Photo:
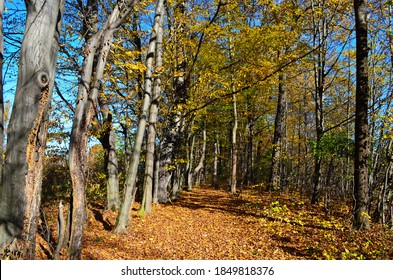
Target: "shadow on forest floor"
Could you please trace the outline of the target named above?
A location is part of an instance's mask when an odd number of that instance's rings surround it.
[[[140,215],[139,210],[140,205],[137,201],[132,207],[132,219],[127,234],[113,234],[112,229],[115,224],[117,212],[106,211],[104,204],[92,202],[89,207],[89,216],[85,234],[83,259],[135,259],[208,260],[221,260],[244,259],[248,260],[277,259],[393,259],[393,232],[373,223],[370,231],[360,233],[351,229],[350,220],[350,207],[335,206],[338,214],[326,214],[323,209],[323,205],[312,206],[293,193],[265,193],[255,188],[243,188],[242,197],[232,195],[226,190],[207,187],[198,187],[189,192],[183,190],[178,199],[169,203],[153,205],[152,213],[148,215]],[[49,203],[46,211],[52,213],[47,220],[55,232],[57,211],[54,205]],[[41,246],[37,246],[39,253],[37,259],[50,259],[50,252]],[[62,254],[63,259],[67,253]]]

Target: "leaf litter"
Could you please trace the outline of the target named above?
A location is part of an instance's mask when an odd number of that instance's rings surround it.
[[[292,193],[282,192],[272,193],[262,192],[258,186],[243,188],[241,196],[231,195],[224,189],[215,189],[209,186],[196,187],[190,192],[185,191],[181,192],[179,199],[170,203],[153,205],[152,213],[147,215],[139,215],[139,202],[133,205],[131,224],[126,234],[115,234],[111,231],[115,225],[117,212],[105,211],[103,203],[90,203],[88,210],[88,217],[85,232],[82,258],[92,260],[158,260],[252,260],[265,259],[278,260],[301,259],[393,259],[393,231],[378,224],[372,224],[371,230],[366,232],[358,232],[351,229],[351,210],[344,204],[334,205],[335,212],[326,214],[322,203],[316,206],[307,203],[306,199]],[[44,205],[52,235],[56,236],[56,210],[53,202]],[[51,259],[51,249],[40,235],[37,240],[37,259]],[[62,250],[61,258],[66,260],[66,249]]]

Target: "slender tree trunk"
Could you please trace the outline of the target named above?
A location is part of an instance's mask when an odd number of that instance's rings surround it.
[[[202,176],[203,168],[204,170],[204,165],[206,154],[206,144],[207,138],[206,131],[205,127],[203,127],[202,136],[203,143],[202,144],[202,149],[201,154],[198,165],[195,167],[194,171],[194,175],[197,179],[196,180],[196,185],[200,185],[200,181]]]
[[[285,110],[286,97],[283,82],[284,84],[284,77],[282,72],[279,73],[278,96],[275,123],[274,132],[272,154],[272,159],[270,173],[269,184],[268,186],[269,190],[275,190],[281,188],[281,167],[280,169],[282,143],[283,133],[283,125]]]
[[[195,138],[195,134],[190,138],[192,138],[191,143],[189,150],[188,160],[187,169],[187,180],[186,184],[187,188],[187,191],[191,191],[193,187],[193,168],[194,156]],[[190,131],[189,133],[191,133]]]
[[[105,158],[104,162],[106,174],[107,188],[107,208],[113,210],[118,209],[120,205],[119,192],[118,169],[118,162],[116,152],[116,148],[112,120],[112,115],[110,112],[107,98],[101,92],[98,96],[98,102],[102,116],[103,121],[102,126],[101,133],[98,137],[105,151]],[[81,7],[84,17],[82,34],[84,35],[87,42],[98,30],[98,0],[88,0],[85,7]],[[93,64],[93,68],[96,68],[98,61],[97,62],[98,56],[96,52]]]
[[[353,222],[353,228],[360,230],[368,230],[370,226],[369,218],[367,210],[368,200],[368,164],[369,142],[368,109],[369,92],[368,79],[368,60],[367,15],[366,4],[364,0],[354,0],[356,39],[356,108],[355,131],[355,146],[354,175],[354,208],[353,213],[354,217]]]
[[[315,103],[316,140],[316,147],[314,153],[314,164],[313,185],[313,189],[311,203],[314,204],[318,203],[320,192],[322,185],[321,179],[322,173],[322,158],[320,154],[321,143],[324,132],[324,109],[323,98],[325,90],[325,80],[326,72],[325,74],[326,54],[326,36],[327,38],[326,19],[322,13],[325,7],[325,0],[318,0],[316,4],[312,2],[313,15],[314,35],[313,44],[318,48],[317,56],[317,60],[315,64],[314,71],[315,93],[314,97]]]
[[[248,119],[248,122],[247,126],[248,130],[247,149],[247,158],[246,171],[247,169],[246,175],[246,179],[247,185],[253,184],[254,180],[254,176],[253,172],[254,168],[254,155],[253,151],[254,143],[254,121],[252,116],[250,115]]]
[[[389,186],[392,182],[391,183],[392,178],[393,162],[393,153],[391,152],[393,141],[393,140],[389,140],[389,143],[387,149],[387,165],[385,173],[384,183],[381,190],[379,201],[377,209],[379,213],[378,212],[378,217],[381,217],[382,223],[382,224],[386,224],[386,214],[388,209],[388,205],[389,199],[387,195]]]
[[[167,167],[171,168],[170,182],[168,188],[172,200],[176,199],[180,193],[180,189],[185,177],[184,163],[181,162],[183,158],[184,154],[181,149],[185,143],[183,143],[184,138],[182,138],[185,128],[185,120],[182,111],[182,107],[188,98],[190,82],[189,63],[187,58],[188,54],[186,50],[187,48],[184,44],[185,40],[188,40],[187,36],[189,34],[185,19],[187,16],[187,1],[181,0],[174,3],[174,25],[172,37],[180,44],[176,44],[174,49],[175,55],[174,68],[175,72],[173,78],[172,110],[167,131],[168,136],[165,142],[169,147],[164,148],[167,152],[166,156]]]
[[[111,13],[100,30],[90,37],[85,46],[85,56],[82,68],[82,76],[79,83],[78,92],[78,100],[74,115],[73,123],[70,140],[69,159],[70,172],[73,187],[72,198],[72,217],[71,232],[68,256],[69,259],[80,259],[82,251],[83,233],[86,216],[86,207],[85,194],[86,182],[87,146],[88,130],[95,112],[96,105],[101,88],[101,82],[108,54],[112,44],[112,40],[114,33],[127,16],[132,10],[134,5],[138,2],[137,0],[127,1],[123,0],[117,2]]]
[[[99,101],[103,118],[103,134],[100,138],[100,141],[105,151],[105,160],[104,162],[106,171],[107,183],[107,208],[113,210],[113,211],[118,209],[120,205],[119,190],[118,165],[117,153],[116,152],[115,135],[113,130],[112,115],[109,111],[108,105],[105,100],[101,97]]]
[[[155,151],[155,154],[154,168],[153,185],[153,202],[154,204],[159,203],[159,194],[158,196],[159,190],[159,177],[160,159],[160,153],[157,148]]]
[[[144,96],[135,139],[133,151],[129,168],[127,171],[125,186],[125,196],[118,215],[114,232],[126,232],[129,224],[130,216],[130,211],[136,190],[135,184],[140,157],[141,149],[145,130],[148,116],[148,112],[152,95],[153,65],[153,60],[156,55],[157,32],[159,31],[160,19],[163,15],[163,1],[160,0],[157,4],[155,14],[154,25],[152,29],[146,61],[146,68],[144,90]],[[150,186],[150,193],[152,193],[151,184]]]
[[[213,185],[216,189],[218,186],[218,163],[219,147],[218,134],[219,133],[215,132],[214,153],[213,170]]]
[[[143,196],[141,208],[144,213],[150,213],[151,211],[153,200],[153,188],[154,166],[154,159],[156,140],[156,126],[159,104],[159,100],[161,96],[161,74],[160,72],[163,64],[162,53],[163,28],[164,10],[164,0],[159,0],[157,4],[156,15],[156,19],[158,23],[156,34],[156,53],[155,70],[156,74],[154,80],[154,86],[152,100],[150,105],[149,120],[146,157],[145,164],[145,172],[143,188]]]
[[[60,255],[60,250],[62,249],[64,242],[65,238],[65,234],[66,226],[64,218],[64,213],[63,211],[64,207],[62,203],[62,201],[60,201],[58,211],[58,225],[57,229],[58,235],[57,245],[54,252],[54,259],[57,260],[59,259]]]
[[[16,238],[22,241],[24,248],[24,259],[35,259],[36,234],[40,208],[44,153],[47,135],[48,119],[48,113],[52,97],[58,49],[60,28],[64,1],[60,0],[48,2],[44,0],[26,1],[27,15],[25,32],[22,44],[19,67],[17,87],[7,137],[8,142],[5,160],[3,182],[0,205],[0,247]]]
[[[170,170],[172,150],[173,150],[172,146],[173,144],[165,138],[160,142],[158,154],[159,160],[159,180],[158,178],[159,183],[157,193],[159,203],[167,203],[169,196],[168,189],[171,179],[173,170]]]
[[[233,118],[232,135],[231,139],[232,143],[232,147],[231,174],[231,191],[230,189],[231,194],[236,194],[237,176],[238,152],[237,145],[237,132],[238,124],[237,103],[237,98],[236,94],[233,94],[232,107],[233,105]]]

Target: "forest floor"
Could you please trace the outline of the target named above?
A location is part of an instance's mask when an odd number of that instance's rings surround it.
[[[103,204],[98,203],[89,205],[88,218],[83,249],[83,259],[95,260],[124,259],[128,260],[137,259],[168,259],[172,260],[183,259],[192,260],[227,259],[273,259],[393,259],[393,231],[376,224],[372,224],[372,230],[365,232],[358,232],[351,229],[351,220],[350,207],[343,205],[331,205],[329,213],[323,205],[311,205],[305,200],[286,193],[274,193],[261,192],[257,187],[244,189],[241,197],[230,195],[227,190],[215,189],[206,186],[195,188],[191,192],[182,191],[178,200],[167,204],[154,205],[152,213],[148,215],[138,214],[139,204],[134,204],[131,224],[127,234],[112,234],[112,229],[116,220],[116,213],[104,210]],[[37,259],[50,259],[51,255],[47,243],[38,238]],[[56,208],[51,211],[46,207],[48,220],[53,236],[56,231]],[[61,258],[67,258],[64,250]]]

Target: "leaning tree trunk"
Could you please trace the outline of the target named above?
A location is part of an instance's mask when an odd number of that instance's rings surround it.
[[[42,0],[26,1],[27,14],[26,27],[21,50],[16,93],[8,130],[6,154],[0,206],[0,246],[10,243],[15,238],[21,241],[24,247],[24,259],[34,259],[35,255],[36,234],[40,208],[44,153],[47,135],[48,117],[48,112],[52,97],[58,49],[60,28],[64,0],[50,1]]]
[[[367,15],[366,4],[364,0],[354,0],[356,39],[356,107],[355,130],[355,148],[354,171],[354,193],[353,228],[360,230],[368,230],[370,227],[369,217],[367,212],[368,206],[368,161],[369,137],[368,114],[369,86],[368,85],[368,55],[367,24]]]
[[[82,75],[78,89],[78,100],[74,116],[73,125],[71,133],[70,141],[69,162],[71,178],[73,187],[72,200],[72,220],[70,241],[68,251],[68,259],[80,259],[82,251],[83,233],[86,216],[86,203],[85,199],[86,177],[85,168],[87,164],[87,144],[88,132],[94,113],[94,102],[97,102],[99,93],[101,88],[101,83],[108,54],[112,44],[112,40],[114,33],[127,16],[133,10],[133,6],[139,1],[135,0],[129,1],[122,0],[117,2],[110,15],[103,25],[102,29],[96,32],[87,42],[85,48],[85,56],[82,68]]]
[[[130,209],[132,205],[136,191],[136,186],[135,186],[142,144],[145,131],[152,92],[153,68],[153,60],[156,54],[157,33],[159,29],[160,19],[163,15],[163,1],[159,0],[157,4],[155,17],[154,21],[154,25],[152,29],[146,61],[146,67],[144,89],[144,96],[135,139],[130,165],[127,171],[125,186],[125,195],[118,215],[114,232],[126,232],[128,227],[130,216]]]

